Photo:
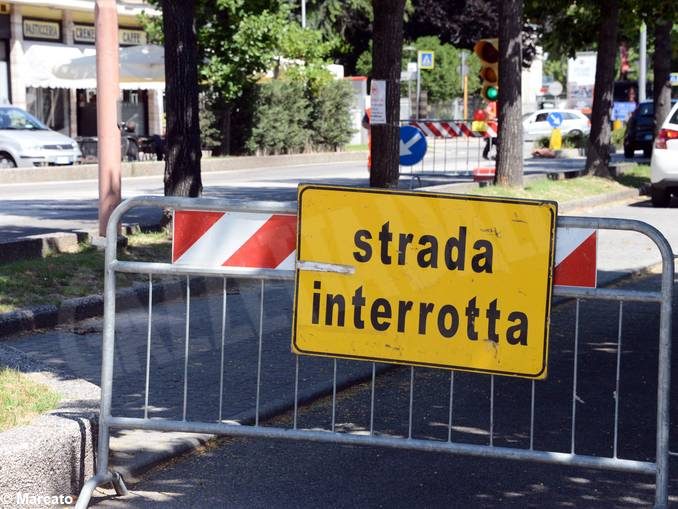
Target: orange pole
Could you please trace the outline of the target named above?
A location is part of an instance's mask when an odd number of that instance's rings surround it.
[[[97,98],[98,171],[99,181],[99,236],[105,236],[108,220],[113,210],[121,202],[121,138],[118,126],[119,73],[118,24],[116,0],[96,0],[95,7]]]

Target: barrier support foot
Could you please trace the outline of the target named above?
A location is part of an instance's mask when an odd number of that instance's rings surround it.
[[[125,496],[129,494],[128,490],[121,475],[116,472],[112,472],[112,483],[117,495],[120,496]]]
[[[105,484],[111,483],[115,491],[117,496],[125,496],[129,494],[122,477],[118,472],[108,472],[104,474],[97,474],[86,481],[81,490],[74,509],[85,509],[88,507],[92,494],[96,488]]]

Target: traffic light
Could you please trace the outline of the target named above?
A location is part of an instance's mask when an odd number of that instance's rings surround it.
[[[498,60],[499,60],[498,39],[482,39],[477,41],[474,47],[474,51],[481,61],[481,69],[479,75],[483,81],[481,94],[483,98],[489,101],[493,101],[497,100],[499,91]]]

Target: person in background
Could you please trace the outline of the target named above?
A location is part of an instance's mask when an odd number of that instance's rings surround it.
[[[497,117],[496,114],[496,101],[488,101],[488,102],[483,111],[484,112],[486,127],[485,131],[487,131],[487,122],[496,122]],[[497,143],[497,139],[496,135],[494,136],[487,136],[485,139],[485,146],[482,153],[483,158],[487,160],[491,159],[490,156],[490,152],[493,145],[496,147]]]
[[[368,161],[367,165],[368,167],[368,171],[372,170],[371,169],[371,131],[370,127],[371,115],[371,107],[366,108],[366,109],[361,122],[362,127],[367,130],[368,150]]]

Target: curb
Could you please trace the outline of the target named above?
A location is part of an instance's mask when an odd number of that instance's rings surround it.
[[[316,163],[362,161],[367,158],[367,151],[358,151],[354,152],[324,152],[304,154],[269,156],[235,156],[208,158],[201,160],[201,172],[231,171],[276,166],[285,166]],[[51,167],[3,169],[3,180],[5,184],[55,181],[94,180],[98,179],[98,164],[83,164],[71,166],[59,167],[57,171]],[[121,166],[121,174],[122,178],[164,175],[165,161],[138,161],[136,162],[123,162]]]
[[[595,207],[633,199],[641,196],[639,190],[635,189],[624,190],[609,194],[592,196],[566,202],[562,204],[559,204],[558,211],[560,213],[571,213],[576,210]]]
[[[18,370],[36,382],[46,385],[62,396],[58,408],[35,418],[27,425],[10,429],[0,433],[0,492],[3,496],[2,507],[17,507],[36,506],[32,502],[22,501],[22,497],[40,495],[38,496],[60,497],[64,504],[71,505],[81,486],[95,472],[95,453],[98,430],[98,406],[100,398],[100,387],[81,379],[69,379],[47,371],[43,366],[14,349],[0,344],[0,360],[2,364]]]
[[[57,253],[77,252],[80,242],[86,242],[91,240],[91,236],[86,232],[57,232],[30,236],[15,240],[0,243],[0,263],[39,258],[43,258],[50,254]]]
[[[0,339],[10,335],[73,323],[90,318],[103,316],[104,306],[104,295],[91,295],[66,300],[58,305],[44,305],[0,314]],[[122,289],[116,293],[116,310],[121,311],[142,307],[146,309],[148,305],[149,287],[143,284],[137,284],[131,287]],[[185,293],[187,284],[185,280],[153,284],[153,302],[158,303],[172,300],[182,297]],[[192,277],[190,281],[192,295],[198,296],[223,288],[222,283],[212,278]],[[227,291],[232,293],[237,292],[237,283],[232,282]]]

